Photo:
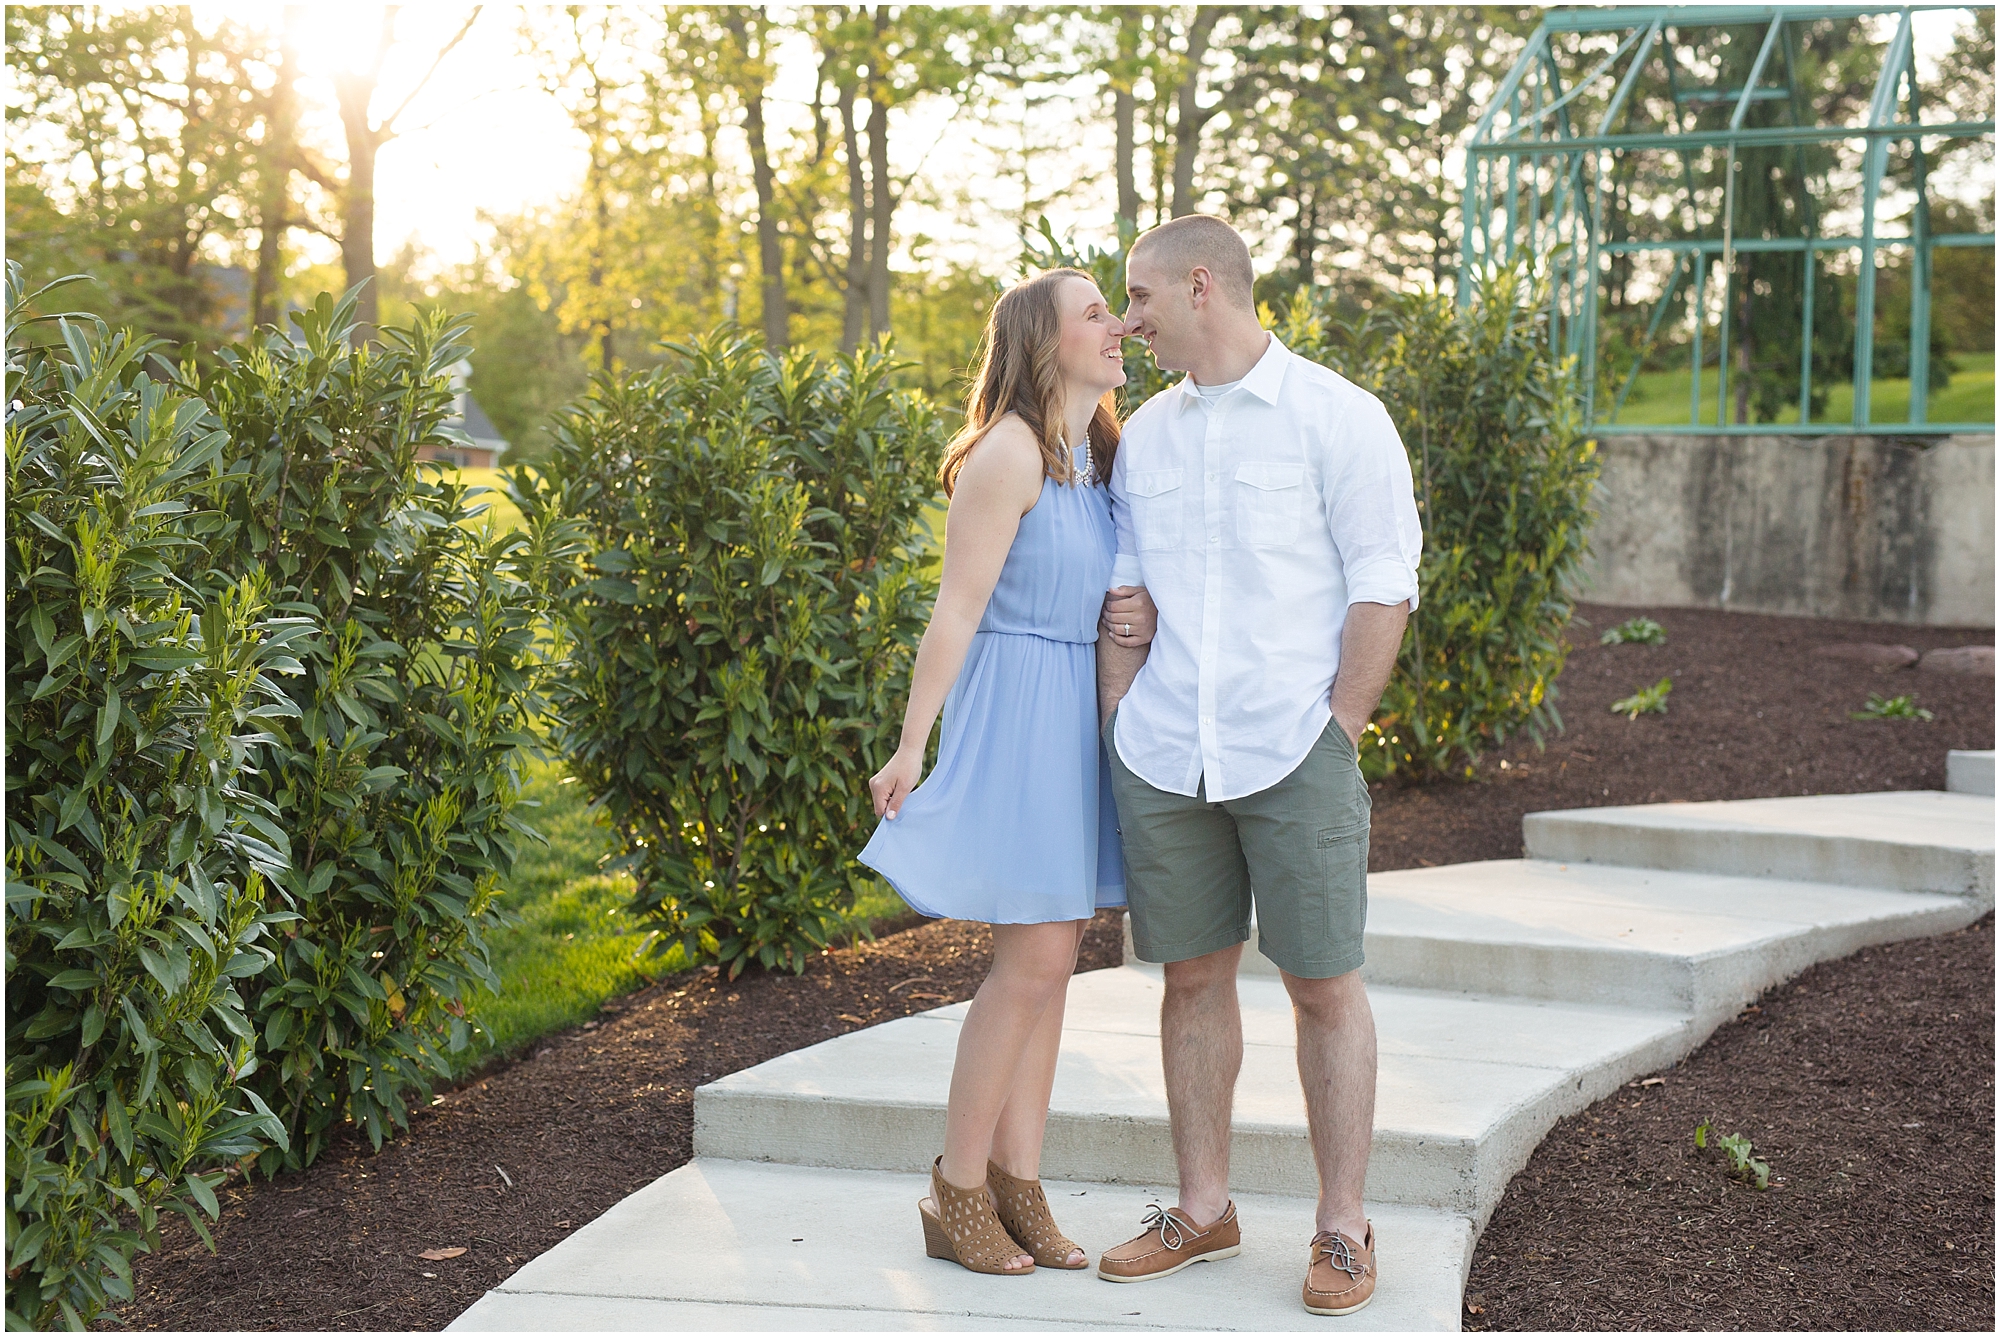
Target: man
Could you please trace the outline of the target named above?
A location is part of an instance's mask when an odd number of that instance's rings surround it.
[[[1235,980],[1255,901],[1260,950],[1278,966],[1296,1012],[1298,1061],[1320,1190],[1303,1300],[1313,1314],[1350,1314],[1368,1303],[1376,1286],[1375,1243],[1361,1197],[1372,1132],[1376,1061],[1374,1022],[1360,977],[1370,803],[1356,761],[1358,742],[1388,680],[1416,594],[1421,537],[1407,455],[1382,404],[1338,375],[1294,355],[1258,323],[1248,247],[1234,230],[1216,218],[1186,215],[1139,237],[1128,257],[1127,332],[1146,339],[1160,367],[1188,375],[1139,409],[1126,425],[1110,483],[1119,550],[1113,586],[1146,586],[1160,613],[1151,647],[1131,645],[1114,598],[1100,643],[1100,689],[1125,854],[1135,952],[1164,966],[1163,1062],[1180,1188],[1176,1206],[1149,1216],[1147,1232],[1103,1255],[1098,1274],[1113,1281],[1145,1281],[1239,1252],[1240,1234],[1227,1186],[1231,1101],[1244,1046]]]

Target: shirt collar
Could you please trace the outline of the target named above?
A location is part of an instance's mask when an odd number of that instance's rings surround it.
[[[1266,350],[1255,365],[1238,383],[1238,388],[1254,395],[1268,404],[1276,405],[1288,362],[1295,355],[1271,332]],[[1184,376],[1176,387],[1183,396],[1179,406],[1183,408],[1200,400],[1200,389],[1189,376]]]

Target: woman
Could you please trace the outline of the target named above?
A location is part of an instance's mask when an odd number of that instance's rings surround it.
[[[1018,284],[995,302],[962,433],[948,447],[940,475],[950,500],[941,590],[917,656],[899,750],[870,783],[880,826],[860,857],[921,913],[993,924],[993,963],[962,1026],[949,1097],[944,1151],[931,1168],[932,1195],[919,1204],[928,1252],[985,1274],[1024,1275],[1041,1266],[1082,1269],[1089,1260],[1053,1223],[1037,1175],[1069,981],[1085,928],[1097,907],[1124,905],[1122,861],[1097,706],[1094,646],[1116,548],[1105,485],[1119,437],[1112,393],[1123,384],[1122,325],[1087,274],[1059,268]],[[1131,645],[1150,641],[1156,612],[1142,591],[1120,591],[1118,640]],[[944,716],[937,770],[919,787],[926,741],[941,708]]]

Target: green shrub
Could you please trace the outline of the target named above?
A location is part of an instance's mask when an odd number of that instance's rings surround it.
[[[1598,462],[1593,441],[1585,440],[1572,363],[1550,350],[1543,297],[1520,273],[1502,273],[1485,280],[1469,306],[1458,308],[1447,294],[1417,292],[1394,297],[1349,326],[1329,322],[1307,301],[1295,301],[1275,331],[1293,350],[1328,365],[1383,400],[1409,452],[1425,534],[1420,604],[1361,752],[1365,773],[1424,776],[1465,773],[1482,752],[1520,730],[1537,740],[1560,728],[1555,683],[1567,655],[1565,631],[1573,610],[1571,588],[1586,548]]]
[[[274,964],[251,985],[249,1003],[269,1058],[252,1080],[290,1130],[289,1147],[266,1150],[263,1169],[308,1164],[349,1119],[379,1145],[471,1042],[467,1006],[492,979],[484,935],[521,841],[534,835],[514,814],[539,704],[541,577],[559,557],[560,531],[548,525],[494,534],[462,522],[482,504],[469,489],[416,462],[420,447],[452,445],[450,367],[467,354],[466,320],[430,315],[359,350],[351,344],[354,295],[300,312],[298,343],[269,330],[220,354],[218,369],[190,385],[205,396],[228,442],[213,495],[224,521],[206,542],[219,570],[262,572],[279,608],[317,621],[324,632],[300,649],[303,672],[285,685],[294,715],[276,726],[253,791],[285,816],[293,853],[276,893],[299,917],[287,926]]]
[[[142,369],[153,344],[93,322],[62,326],[60,345],[31,348],[18,314],[31,302],[12,263],[7,270],[6,1003],[8,1327],[86,1326],[107,1303],[132,1298],[129,1257],[157,1245],[160,1213],[181,1211],[206,1240],[200,1213],[216,1217],[213,1165],[287,1140],[283,1127],[251,1088],[260,1063],[240,986],[271,962],[265,932],[294,916],[264,906],[265,883],[288,875],[285,824],[246,784],[269,727],[295,712],[272,675],[298,671],[287,649],[315,631],[309,618],[271,618],[267,583],[247,576],[209,588],[202,542],[216,520],[201,496],[226,444],[199,401]]]
[[[768,355],[747,340],[719,334],[672,350],[669,363],[623,379],[600,378],[584,402],[558,419],[540,480],[517,476],[524,511],[539,525],[574,518],[586,533],[587,570],[566,604],[569,668],[555,694],[559,740],[572,772],[608,814],[639,887],[632,907],[656,929],[655,949],[721,961],[733,976],[750,964],[798,969],[843,926],[863,876],[854,858],[874,824],[865,778],[885,760],[897,739],[910,662],[934,592],[921,512],[934,497],[943,431],[925,398],[889,387],[890,359],[877,352],[827,362],[806,354]]]

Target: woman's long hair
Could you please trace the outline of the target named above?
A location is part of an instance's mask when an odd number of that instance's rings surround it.
[[[1002,416],[1012,411],[1034,432],[1039,442],[1047,476],[1067,483],[1071,469],[1062,447],[1064,392],[1059,362],[1061,318],[1056,296],[1061,283],[1072,277],[1095,282],[1090,275],[1073,268],[1053,268],[1004,291],[992,307],[983,340],[983,352],[965,405],[965,425],[946,448],[939,475],[948,496],[970,452]],[[1088,427],[1094,483],[1107,482],[1121,435],[1114,392],[1107,392],[1098,403]]]

